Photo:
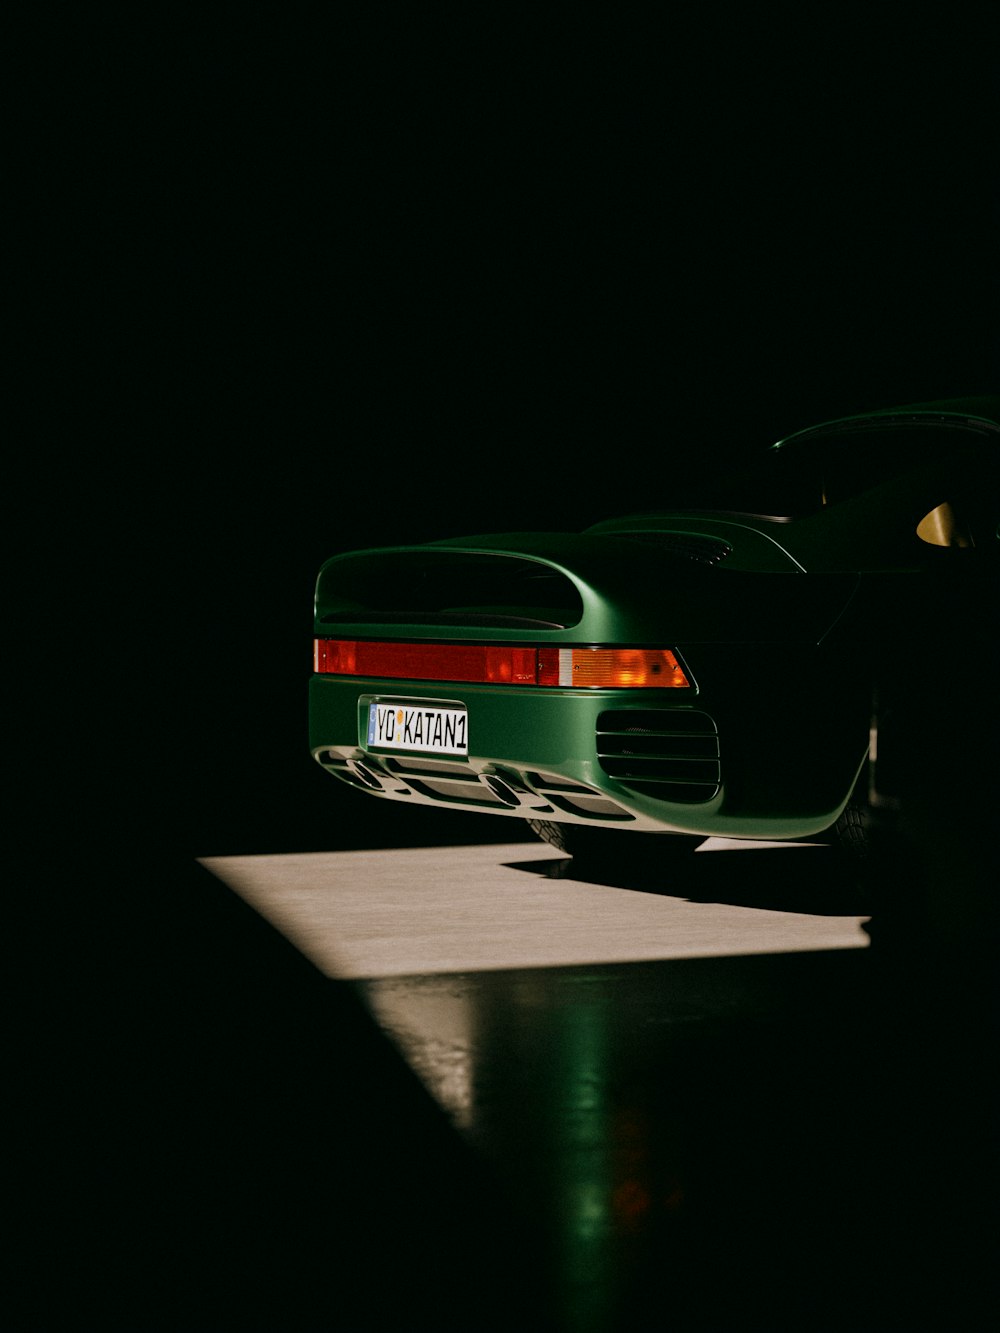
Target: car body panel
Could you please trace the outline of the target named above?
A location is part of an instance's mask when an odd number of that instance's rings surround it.
[[[326,770],[381,799],[617,830],[786,839],[815,835],[835,824],[867,770],[874,682],[895,651],[921,652],[931,619],[944,624],[953,608],[951,633],[995,632],[995,614],[976,612],[995,583],[997,538],[994,481],[1000,426],[988,416],[934,406],[888,410],[809,428],[772,447],[771,457],[795,458],[795,486],[817,494],[802,512],[763,514],[720,509],[671,509],[611,518],[582,532],[496,533],[340,554],[324,563],[317,578],[314,631],[317,639],[396,643],[654,648],[674,651],[689,682],[684,688],[589,688],[315,673],[310,683],[310,747]],[[368,741],[366,713],[373,700],[467,709],[469,753],[463,757],[381,750]],[[958,544],[946,545],[948,524],[919,528],[929,512],[950,513],[952,500],[965,516]]]

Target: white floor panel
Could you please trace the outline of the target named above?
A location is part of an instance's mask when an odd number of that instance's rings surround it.
[[[697,863],[678,877],[676,896],[572,879],[566,872],[572,864],[557,849],[531,843],[205,858],[200,862],[265,917],[328,976],[349,979],[667,959],[867,947],[863,916],[811,914],[807,909],[809,872],[803,860],[803,910],[782,910],[691,900],[684,896],[685,880],[692,875],[704,885],[705,858],[724,851],[757,859],[754,847],[712,838],[697,852]],[[777,844],[755,844],[774,850]]]

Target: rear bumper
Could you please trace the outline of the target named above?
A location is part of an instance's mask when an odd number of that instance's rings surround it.
[[[771,707],[749,712],[744,705],[730,717],[725,706],[709,709],[702,698],[672,691],[590,690],[405,682],[314,674],[309,686],[310,750],[319,764],[337,778],[382,799],[482,813],[636,830],[784,839],[815,835],[835,821],[846,802],[865,753],[867,721],[855,744],[840,740],[837,754],[824,753],[825,738],[818,733],[808,742],[801,719]],[[368,743],[368,705],[375,700],[413,701],[468,710],[468,757],[391,752]]]

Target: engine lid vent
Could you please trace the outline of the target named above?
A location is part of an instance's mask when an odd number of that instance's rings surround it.
[[[578,624],[583,614],[583,600],[574,582],[561,571],[538,560],[516,556],[418,548],[356,552],[329,560],[320,571],[316,592],[316,619],[323,624],[414,624],[517,628],[567,628]]]
[[[676,532],[651,531],[641,532],[630,531],[613,534],[617,537],[681,557],[702,565],[713,566],[728,558],[733,548],[725,541],[710,536]]]

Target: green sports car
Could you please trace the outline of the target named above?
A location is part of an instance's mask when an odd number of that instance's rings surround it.
[[[324,563],[317,578],[310,704],[310,751],[326,772],[381,799],[524,819],[537,834],[576,857],[680,848],[709,836],[775,840],[831,837],[861,847],[869,802],[892,799],[891,760],[879,738],[900,673],[937,692],[947,688],[948,658],[966,638],[995,637],[1000,398],[981,398],[887,409],[816,425],[781,440],[704,508],[664,508],[607,519],[582,531],[491,534],[341,554]]]

